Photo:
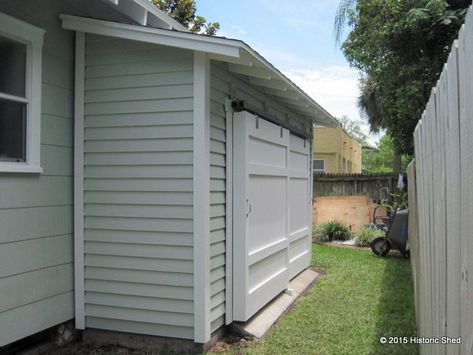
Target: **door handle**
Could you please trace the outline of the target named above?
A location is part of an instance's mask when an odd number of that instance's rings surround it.
[[[249,199],[246,199],[246,201],[248,205],[249,208],[247,212],[246,213],[246,217],[248,217],[251,212],[252,208],[251,203],[250,204]]]

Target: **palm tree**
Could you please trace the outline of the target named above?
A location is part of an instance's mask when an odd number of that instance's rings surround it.
[[[362,114],[367,120],[370,126],[371,132],[378,132],[383,126],[383,113],[380,104],[380,95],[378,86],[375,81],[369,74],[360,80],[360,87],[361,93],[358,100],[358,105]],[[399,150],[395,147],[393,163],[393,173],[397,176],[401,170],[401,158],[402,156]]]
[[[377,133],[382,128],[383,122],[383,116],[380,105],[379,100],[379,90],[377,85],[374,79],[368,74],[360,79],[360,87],[361,93],[358,99],[358,105],[362,114],[367,120],[370,126],[371,131]]]

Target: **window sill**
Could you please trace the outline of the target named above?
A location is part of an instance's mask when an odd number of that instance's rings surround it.
[[[0,163],[0,173],[30,173],[39,174],[43,173],[43,168],[39,166],[17,163]]]

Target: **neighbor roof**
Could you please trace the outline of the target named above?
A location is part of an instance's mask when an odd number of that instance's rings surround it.
[[[63,28],[97,34],[199,51],[208,53],[211,59],[229,63],[229,71],[237,75],[246,76],[250,83],[261,88],[267,95],[272,96],[279,102],[301,117],[314,123],[329,126],[334,126],[339,124],[336,119],[256,51],[247,44],[240,40],[192,33],[174,20],[147,0],[102,0],[110,4],[140,24],[139,26],[67,15],[60,15],[63,22]]]

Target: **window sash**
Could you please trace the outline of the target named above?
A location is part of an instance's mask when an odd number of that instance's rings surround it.
[[[41,162],[41,120],[42,64],[42,53],[45,30],[6,14],[0,12],[0,36],[22,43],[26,45],[26,84],[24,96],[22,91],[19,95],[6,93],[4,89],[0,91],[0,99],[5,102],[16,103],[25,105],[26,109],[26,129],[25,133],[26,157],[26,162],[20,162],[0,161],[0,172],[38,173],[42,173]]]
[[[11,101],[25,104],[29,104],[30,102],[29,98],[17,96],[0,92],[0,99],[7,101]]]
[[[313,169],[314,171],[323,172],[325,169],[325,160],[321,159],[314,159],[313,162]],[[323,166],[318,166],[321,164]]]

